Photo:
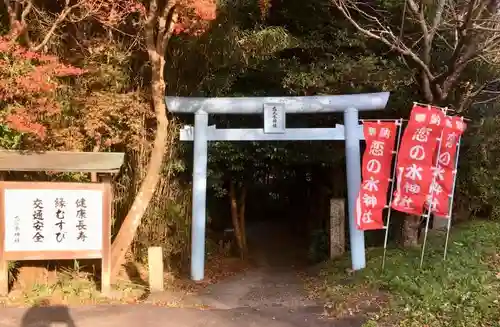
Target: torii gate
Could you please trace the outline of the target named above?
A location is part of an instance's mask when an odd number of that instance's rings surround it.
[[[361,270],[366,266],[364,232],[356,229],[355,212],[355,204],[361,182],[360,153],[360,140],[364,139],[362,127],[359,123],[359,111],[384,110],[389,97],[389,92],[359,94],[322,96],[274,97],[239,97],[217,98],[185,97],[166,97],[165,100],[170,113],[193,113],[195,117],[194,127],[186,126],[180,132],[180,141],[194,141],[192,212],[191,279],[198,281],[204,279],[206,212],[207,170],[208,141],[241,141],[302,140],[345,140],[349,224],[352,270]],[[286,114],[309,113],[327,113],[344,112],[344,125],[338,125],[334,128],[308,128],[286,129],[285,124]],[[208,114],[264,114],[264,129],[217,129],[213,126],[208,126]]]

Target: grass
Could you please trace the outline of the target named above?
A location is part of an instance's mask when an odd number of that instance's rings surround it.
[[[95,272],[89,271],[93,267],[80,267],[78,261],[74,262],[73,267],[58,266],[55,278],[40,278],[41,282],[24,281],[19,274],[23,267],[19,262],[9,262],[9,278],[13,284],[8,297],[0,297],[0,308],[8,306],[21,307],[56,305],[75,305],[114,304],[127,303],[131,304],[144,302],[156,305],[171,307],[187,306],[191,307],[198,306],[190,302],[182,304],[182,299],[186,295],[198,292],[201,288],[243,271],[248,268],[248,264],[237,258],[230,258],[220,255],[211,255],[207,261],[206,277],[203,283],[196,283],[165,271],[165,292],[150,298],[147,288],[147,269],[138,263],[132,263],[136,271],[132,272],[124,270],[123,275],[117,278],[116,283],[112,285],[112,293],[110,297],[105,297],[100,293],[95,276]]]
[[[347,260],[331,261],[323,272],[324,282],[322,290],[329,302],[334,315],[365,313],[371,313],[366,326],[437,327],[460,327],[470,326],[485,327],[500,326],[500,223],[480,221],[475,221],[456,228],[451,236],[447,259],[443,261],[444,238],[442,234],[430,235],[423,268],[419,270],[420,250],[403,250],[394,248],[388,250],[385,271],[381,270],[382,254],[381,248],[368,251],[367,269],[346,278]]]
[[[107,303],[136,303],[145,292],[144,287],[133,282],[122,280],[113,285],[115,293],[120,295],[110,299],[102,296],[92,275],[81,270],[77,266],[74,269],[62,268],[58,271],[56,281],[44,283],[36,282],[24,288],[18,281],[14,281],[14,286],[7,298],[0,298],[0,307],[7,306],[19,306],[23,307],[27,306],[50,305],[77,305]],[[20,267],[12,266],[12,271]]]

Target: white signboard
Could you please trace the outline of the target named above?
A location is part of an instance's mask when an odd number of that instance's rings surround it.
[[[275,104],[264,104],[264,133],[285,133],[286,125],[285,123],[286,121],[285,105],[281,103],[277,103]]]
[[[4,191],[5,236],[4,252],[21,251],[75,251],[102,250],[103,240],[103,191],[99,190],[18,189],[6,189]]]

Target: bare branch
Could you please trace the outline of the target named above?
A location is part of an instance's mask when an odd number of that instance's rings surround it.
[[[149,51],[156,50],[155,43],[155,29],[158,22],[158,10],[159,12],[158,4],[158,0],[151,0],[149,5],[149,9],[145,25],[147,27],[145,28],[146,44]]]
[[[490,103],[496,101],[500,99],[500,95],[497,95],[494,97],[479,101],[476,101],[472,102],[476,105],[481,104],[485,104]]]
[[[168,42],[173,32],[173,28],[177,20],[177,15],[176,11],[177,7],[177,1],[171,0],[164,8],[162,14],[159,18],[159,26],[158,31],[157,42],[156,46],[158,50],[158,52],[163,53],[165,52]]]
[[[489,32],[496,33],[500,33],[500,27],[485,27],[480,25],[474,24],[473,29],[479,31]]]
[[[453,86],[457,83],[458,79],[463,71],[469,63],[471,61],[480,55],[490,50],[498,44],[500,40],[500,35],[496,35],[490,36],[484,33],[476,33],[473,27],[475,21],[488,19],[495,15],[496,11],[496,1],[488,0],[481,0],[478,5],[476,1],[470,1],[467,7],[464,23],[458,27],[459,37],[459,41],[449,62],[447,71],[439,75],[436,80],[440,85],[439,90],[442,94],[443,99],[447,96]]]
[[[401,21],[399,37],[401,40],[403,37],[403,36],[405,21],[406,17],[407,1],[405,1],[404,4],[403,12]]]
[[[460,102],[459,111],[463,111],[467,106],[474,105],[485,104],[490,103],[499,99],[500,99],[500,91],[496,91],[488,90],[487,89],[490,85],[500,83],[500,78],[496,78],[486,82],[481,85],[474,90],[473,89],[472,85],[468,85],[467,90],[463,94],[462,99]],[[477,101],[474,100],[483,94],[488,94],[487,98]]]
[[[22,12],[20,20],[22,28],[22,33],[24,37],[26,44],[30,45],[31,43],[28,31],[26,19],[33,7],[33,3],[31,0],[27,0],[27,3]]]
[[[21,14],[21,22],[24,23],[26,22],[26,18],[31,11],[31,10],[33,7],[33,2],[29,0],[27,1],[27,5],[24,8]]]
[[[7,10],[7,13],[9,18],[9,22],[10,28],[12,28],[17,20],[16,13],[15,9],[13,8],[11,4],[11,0],[4,0],[4,4]]]
[[[38,45],[30,47],[34,51],[38,51],[44,47],[49,41],[50,39],[54,34],[57,29],[64,21],[73,9],[78,8],[81,4],[81,2],[76,3],[75,5],[69,6],[69,0],[65,0],[65,5],[61,13],[59,14],[54,22],[45,35],[43,39]]]
[[[432,24],[429,29],[425,15],[425,11],[424,4],[421,2],[419,6],[415,0],[407,0],[410,10],[416,19],[421,29],[422,33],[422,59],[424,63],[428,66],[430,66],[432,45],[434,38],[441,23],[446,0],[439,0],[436,6],[434,17],[432,17]]]
[[[170,39],[173,34],[175,25],[178,21],[178,12],[177,12],[174,7],[171,12],[170,19],[170,23],[167,31],[164,35],[162,41],[162,47],[163,51],[165,51],[167,47],[168,43]]]
[[[419,24],[424,35],[424,38],[428,37],[429,33],[428,29],[423,10],[423,5],[419,6],[417,4],[414,0],[407,0],[407,2],[411,11],[415,17],[416,17]]]
[[[470,33],[466,33],[471,27],[473,23],[473,19],[474,13],[477,9],[475,5],[477,1],[471,0],[467,7],[467,11],[463,14],[458,16],[465,16],[463,23],[457,26],[456,31],[456,45],[453,53],[449,61],[453,67],[448,67],[448,71],[444,73],[437,77],[437,80],[444,81],[452,75],[456,68],[456,64],[460,57],[463,52],[464,48],[470,48],[470,44],[472,40]]]
[[[432,21],[431,29],[430,34],[431,32],[431,40],[434,36],[434,35],[437,31],[442,21],[442,17],[444,12],[444,9],[446,4],[446,0],[439,0],[436,7],[435,14],[435,15]]]
[[[411,11],[416,18],[421,28],[423,44],[422,45],[422,59],[426,66],[430,66],[431,56],[431,52],[432,40],[427,24],[425,17],[423,3],[419,7],[414,0],[407,0]]]
[[[372,30],[361,27],[351,15],[345,0],[333,0],[334,5],[338,8],[347,20],[360,32],[366,36],[379,41],[385,44],[389,47],[404,56],[409,58],[418,65],[429,79],[433,79],[434,78],[429,68],[422,59],[399,39],[388,27],[384,27],[382,23],[376,18],[368,14],[355,5],[350,5],[349,7],[365,17],[370,17],[370,20],[376,24],[379,29],[375,30]]]
[[[500,56],[500,14],[497,7],[498,0],[472,0],[464,1],[442,0],[429,1],[417,0],[405,0],[405,9],[409,8],[410,16],[404,15],[398,38],[393,32],[390,26],[382,22],[382,14],[370,7],[370,14],[357,0],[332,0],[334,4],[355,29],[370,38],[381,42],[396,51],[409,61],[413,62],[419,71],[419,83],[427,101],[445,101],[452,90],[457,84],[466,67],[474,60],[480,59],[497,63]],[[440,62],[439,66],[433,67],[432,60],[433,43],[436,39],[450,50],[450,57],[444,65]],[[405,19],[410,20],[420,29],[419,36],[405,34],[403,28]],[[471,88],[465,94],[475,95]],[[353,18],[354,13],[360,18]]]

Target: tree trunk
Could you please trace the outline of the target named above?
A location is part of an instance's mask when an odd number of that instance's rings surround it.
[[[246,232],[245,212],[246,204],[246,188],[244,184],[243,183],[241,190],[239,205],[239,219],[241,235],[242,242],[243,248],[242,246],[243,257],[246,258],[248,253],[247,241]]]
[[[169,122],[167,116],[167,110],[164,98],[166,91],[166,84],[164,79],[165,55],[169,41],[174,31],[174,27],[178,20],[178,14],[176,10],[177,1],[164,2],[160,8],[158,0],[150,0],[148,16],[146,20],[145,36],[148,55],[151,63],[152,75],[152,98],[157,125],[153,146],[145,177],[130,209],[120,228],[119,232],[112,245],[111,254],[111,272],[112,276],[116,275],[124,262],[126,253],[132,243],[143,216],[153,196],[161,176],[163,161],[166,152]]]
[[[419,239],[418,235],[420,223],[420,216],[410,215],[405,218],[403,225],[403,247],[419,247]]]
[[[168,134],[168,128],[169,122],[166,113],[166,106],[164,100],[165,89],[166,89],[163,77],[164,57],[155,52],[149,53],[152,64],[152,96],[157,124],[157,128],[152,150],[145,177],[141,184],[140,188],[128,213],[122,224],[118,233],[112,245],[111,254],[111,271],[114,276],[118,273],[125,259],[126,252],[132,244],[135,234],[143,216],[153,196],[161,175],[163,160],[166,150],[166,142]]]
[[[232,181],[230,183],[229,190],[231,210],[231,216],[234,229],[235,235],[241,258],[244,259],[247,257],[247,247],[245,225],[245,214],[244,216],[245,206],[246,190],[243,185],[241,192],[239,201],[238,199],[236,189],[236,183]]]

